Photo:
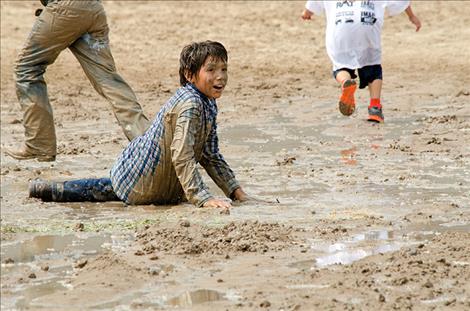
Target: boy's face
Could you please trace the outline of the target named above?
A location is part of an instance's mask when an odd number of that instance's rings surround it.
[[[190,82],[194,84],[198,89],[200,91],[210,99],[215,99],[220,97],[227,83],[228,78],[227,67],[227,63],[220,59],[216,59],[209,56],[206,59],[203,65],[199,71],[196,75],[192,77]]]

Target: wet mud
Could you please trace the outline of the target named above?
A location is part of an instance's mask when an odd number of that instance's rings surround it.
[[[45,203],[27,197],[28,181],[38,178],[58,180],[107,176],[115,158],[127,142],[104,99],[95,93],[71,53],[65,51],[47,71],[46,77],[57,130],[59,151],[56,163],[14,160],[4,155],[2,148],[23,141],[22,115],[15,95],[13,75],[14,61],[33,23],[37,1],[1,1],[1,310],[10,310],[332,310],[470,310],[470,132],[469,79],[462,71],[470,58],[467,42],[470,20],[460,2],[414,2],[414,10],[423,21],[423,29],[416,35],[404,15],[386,19],[383,32],[384,102],[385,124],[371,124],[366,121],[368,91],[357,91],[357,111],[347,119],[337,109],[338,92],[325,51],[323,17],[304,24],[299,17],[305,2],[133,2],[105,1],[111,32],[111,47],[120,73],[134,89],[147,115],[153,116],[178,85],[177,67],[180,48],[192,41],[210,39],[222,41],[229,51],[229,85],[219,102],[219,147],[247,192],[259,200],[234,205],[229,211],[197,209],[187,203],[175,206],[127,206],[121,202],[91,203]],[[206,175],[202,175],[216,196],[224,195]],[[210,23],[186,17],[189,10],[195,16],[205,16]]]

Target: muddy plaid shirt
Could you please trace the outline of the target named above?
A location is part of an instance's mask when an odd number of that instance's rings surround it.
[[[212,197],[197,168],[197,163],[201,164],[213,180],[224,192],[228,197],[239,185],[234,174],[219,152],[216,121],[217,113],[216,100],[210,100],[190,83],[179,89],[160,110],[149,129],[141,136],[133,140],[122,152],[111,171],[111,179],[114,190],[120,199],[129,204],[166,204],[177,203],[186,199],[199,207]]]

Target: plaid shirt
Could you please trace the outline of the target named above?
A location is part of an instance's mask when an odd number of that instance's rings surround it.
[[[224,192],[228,197],[239,185],[234,174],[219,152],[216,121],[217,111],[216,100],[210,100],[204,95],[191,83],[177,90],[161,109],[149,129],[141,136],[134,139],[122,152],[111,171],[111,179],[114,190],[119,198],[129,204],[168,204],[180,202],[185,198],[199,207],[212,197],[197,168],[197,163],[201,164],[213,180]]]

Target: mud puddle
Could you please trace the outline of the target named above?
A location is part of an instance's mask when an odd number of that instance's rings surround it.
[[[242,171],[240,180],[251,193],[267,200],[280,202],[280,207],[290,220],[300,220],[305,217],[306,207],[314,206],[317,215],[350,210],[362,210],[365,205],[369,211],[363,211],[362,215],[373,214],[385,215],[389,218],[402,217],[419,206],[439,203],[446,204],[450,201],[459,206],[467,206],[468,197],[465,193],[469,179],[468,172],[458,165],[449,161],[449,154],[430,152],[415,142],[418,138],[411,135],[423,126],[417,120],[420,116],[396,118],[385,126],[352,120],[339,116],[319,121],[305,122],[312,116],[312,107],[306,104],[306,98],[292,98],[273,105],[273,112],[255,123],[241,120],[238,124],[223,128],[221,135],[231,149],[237,150],[230,159],[230,164]],[[273,208],[260,206],[257,212],[268,214]],[[319,114],[328,109],[317,103],[320,108]],[[459,213],[456,209],[451,212]]]
[[[174,293],[169,293],[165,295],[157,295],[161,289],[158,285],[146,289],[146,290],[135,292],[131,295],[129,294],[116,301],[104,303],[94,307],[103,308],[114,308],[120,306],[129,306],[129,308],[170,309],[185,310],[192,307],[213,303],[225,301],[238,301],[240,297],[232,293],[211,289],[198,289],[188,290],[178,294]]]
[[[45,296],[69,288],[69,284],[75,269],[86,265],[87,259],[97,255],[107,250],[123,251],[133,239],[130,235],[122,235],[78,233],[65,235],[39,235],[29,239],[11,242],[2,242],[1,248],[2,268],[2,282],[9,285],[2,286],[2,294],[1,305],[2,309],[20,309],[27,308],[36,298]]]
[[[178,296],[169,299],[166,303],[168,305],[180,307],[189,307],[198,304],[222,300],[226,300],[227,299],[224,294],[220,292],[215,290],[203,289],[198,289],[200,290],[188,291]]]
[[[310,250],[314,255],[314,259],[291,263],[289,267],[305,270],[321,269],[334,265],[349,265],[355,262],[370,256],[396,251],[406,247],[413,247],[425,243],[434,237],[445,232],[470,232],[470,224],[435,223],[433,224],[415,226],[400,230],[390,230],[386,229],[366,231],[352,236],[334,243],[326,243],[323,241],[311,241]]]

